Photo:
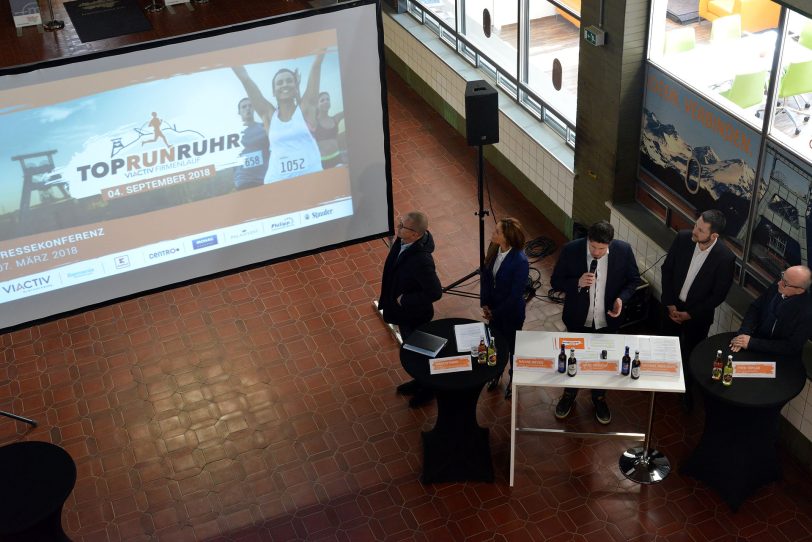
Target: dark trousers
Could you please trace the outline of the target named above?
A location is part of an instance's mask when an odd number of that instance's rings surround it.
[[[682,361],[683,374],[685,375],[686,394],[691,394],[694,385],[687,368],[690,356],[695,347],[707,337],[712,321],[707,319],[692,319],[680,324],[673,322],[668,316],[668,311],[665,307],[661,320],[661,333],[665,335],[678,337],[679,339]]]
[[[403,342],[406,342],[407,339],[414,331],[416,329],[406,324],[398,324],[398,328]]]
[[[611,333],[607,328],[595,329],[593,323],[593,327],[581,327],[572,329],[568,328],[567,331],[574,333]],[[606,389],[592,389],[591,392],[593,402],[601,398],[605,398],[606,393]],[[577,388],[565,388],[564,394],[573,397],[577,396],[579,389]]]

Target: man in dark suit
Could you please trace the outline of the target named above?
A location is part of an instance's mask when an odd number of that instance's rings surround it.
[[[634,294],[640,282],[639,271],[630,245],[624,241],[614,240],[614,227],[606,221],[600,221],[589,227],[587,237],[569,242],[563,248],[551,278],[552,289],[566,293],[562,320],[570,332],[590,332],[611,333],[616,331],[620,325],[623,306]],[[603,424],[611,422],[611,415],[606,399],[605,390],[592,390],[592,398],[596,411],[596,419]],[[578,389],[566,388],[556,407],[555,416],[559,419],[565,419],[573,408]]]
[[[730,347],[734,353],[743,349],[787,356],[800,356],[804,345],[812,336],[812,298],[810,298],[809,289],[812,282],[812,273],[808,267],[800,265],[789,268],[781,274],[780,279],[775,283],[750,305],[741,324],[738,334],[731,340]]]
[[[725,228],[726,220],[723,213],[717,210],[707,210],[700,215],[692,230],[680,231],[671,246],[662,267],[662,290],[661,301],[667,313],[663,321],[663,334],[679,337],[684,365],[696,345],[707,337],[714,318],[714,311],[726,298],[732,284],[735,267],[735,255],[719,238]],[[691,384],[686,380],[685,408],[690,410],[692,406]]]
[[[428,218],[423,212],[413,211],[400,218],[396,229],[397,239],[392,245],[384,265],[378,309],[382,311],[384,321],[397,325],[404,343],[414,329],[430,321],[434,315],[433,302],[439,300],[442,294],[442,287],[436,272],[432,254],[435,247],[433,238],[428,230]],[[416,408],[430,401],[433,397],[433,391],[421,387],[413,380],[397,387],[398,392],[404,394],[414,394],[409,403],[411,408]]]

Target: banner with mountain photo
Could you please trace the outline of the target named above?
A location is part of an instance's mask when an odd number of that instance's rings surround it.
[[[646,87],[642,120],[640,167],[698,211],[715,208],[724,212],[727,219],[726,235],[743,241],[748,211],[752,194],[761,136],[757,131],[742,121],[730,115],[660,70],[649,65],[647,70]]]

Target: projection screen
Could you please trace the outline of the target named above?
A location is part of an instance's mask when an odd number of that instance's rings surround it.
[[[392,232],[391,174],[379,7],[370,0],[163,41],[92,57],[15,68],[0,73],[0,301],[0,328],[4,329],[84,307],[215,274],[378,237]]]

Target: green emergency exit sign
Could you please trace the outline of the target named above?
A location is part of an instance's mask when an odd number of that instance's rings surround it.
[[[605,43],[605,34],[604,30],[593,25],[588,27],[584,29],[584,38],[586,42],[594,46],[603,46]]]

